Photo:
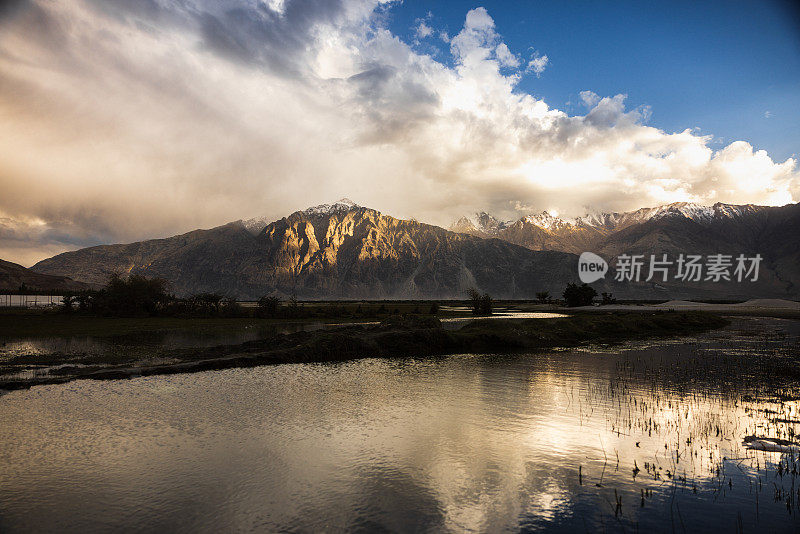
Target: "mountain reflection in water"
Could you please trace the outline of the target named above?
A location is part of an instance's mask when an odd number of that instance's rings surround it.
[[[797,384],[768,374],[771,364],[797,357],[800,325],[790,320],[737,318],[731,328],[695,338],[510,356],[462,355],[430,360],[364,360],[335,364],[297,364],[101,382],[81,381],[9,393],[0,397],[0,531],[109,529],[194,531],[245,530],[271,531],[366,530],[417,531],[543,530],[548,531],[733,531],[796,532],[800,526],[798,463],[797,454],[754,451],[743,446],[744,437],[754,435],[797,441],[800,416]]]

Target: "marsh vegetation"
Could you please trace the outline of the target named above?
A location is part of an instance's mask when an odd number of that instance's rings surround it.
[[[617,342],[629,339],[687,334],[719,328],[727,324],[726,320],[714,315],[701,312],[630,312],[584,314],[544,320],[538,319],[475,320],[448,330],[438,318],[409,315],[393,315],[376,324],[354,324],[331,328],[302,328],[290,333],[285,330],[262,331],[260,336],[240,343],[231,343],[208,347],[149,347],[144,351],[129,350],[90,354],[67,354],[60,352],[37,354],[10,354],[0,362],[0,389],[15,389],[44,384],[64,382],[78,378],[115,379],[286,363],[343,361],[371,357],[394,358],[433,356],[461,353],[495,352],[499,353],[573,346],[590,342]]]

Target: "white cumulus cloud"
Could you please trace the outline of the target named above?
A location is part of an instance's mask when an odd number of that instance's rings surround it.
[[[427,24],[424,20],[420,20],[417,25],[415,29],[415,36],[420,39],[426,38],[432,35],[434,32],[433,28]]]
[[[532,58],[528,63],[526,71],[532,72],[539,76],[543,73],[549,61],[548,56],[546,55],[539,56],[537,55]]]

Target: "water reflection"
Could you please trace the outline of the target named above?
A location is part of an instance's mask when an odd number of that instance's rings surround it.
[[[0,400],[0,530],[83,530],[89,528],[194,531],[242,530],[295,531],[346,530],[435,531],[547,530],[552,531],[659,531],[762,530],[766,532],[797,532],[797,457],[791,455],[750,450],[741,443],[748,434],[795,440],[800,406],[788,387],[767,390],[764,379],[769,362],[797,356],[797,323],[772,320],[740,320],[735,330],[680,342],[514,356],[468,355],[432,360],[367,360],[337,364],[287,365],[109,382],[82,381],[10,393]]]
[[[568,317],[569,315],[561,313],[547,312],[525,312],[510,310],[506,311],[502,310],[490,316],[474,317],[470,316],[464,317],[453,317],[440,319],[446,329],[451,329],[461,327],[464,323],[477,320],[481,321],[486,320],[509,319],[551,319]]]

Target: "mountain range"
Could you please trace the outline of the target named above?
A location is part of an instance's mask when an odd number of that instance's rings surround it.
[[[653,208],[643,208],[631,212],[590,214],[574,219],[562,219],[545,211],[539,214],[529,215],[513,221],[501,221],[486,212],[481,212],[472,217],[462,217],[451,226],[450,230],[485,238],[498,238],[535,250],[557,250],[579,254],[584,251],[601,249],[605,239],[627,228],[655,221],[665,223],[677,219],[687,219],[705,227],[715,227],[742,222],[758,213],[764,212],[770,208],[752,205],[734,205],[718,203],[712,206],[705,206],[693,203],[680,202]]]
[[[43,292],[52,291],[56,292],[67,291],[80,291],[90,288],[88,284],[75,281],[65,276],[58,275],[54,276],[44,274],[33,271],[15,263],[0,260],[0,292],[33,291]]]
[[[96,286],[103,284],[111,273],[133,273],[166,278],[178,295],[212,290],[241,298],[256,298],[265,294],[295,295],[299,298],[462,298],[468,288],[474,287],[500,298],[532,298],[541,290],[558,296],[566,284],[577,279],[577,254],[590,250],[609,260],[621,254],[667,254],[673,258],[680,254],[762,254],[759,282],[616,282],[612,273],[593,285],[599,291],[610,291],[621,298],[746,298],[753,297],[798,298],[800,291],[800,204],[780,207],[716,204],[710,207],[681,203],[623,213],[604,213],[568,220],[544,213],[504,222],[485,213],[459,219],[449,230],[411,220],[401,220],[345,200],[296,212],[279,220],[257,219],[241,220],[207,230],[198,230],[177,236],[128,244],[98,246],[60,254],[35,264],[32,270],[46,275],[65,276]]]
[[[48,274],[68,272],[78,279],[97,286],[103,284],[111,273],[133,273],[166,278],[177,294],[213,291],[243,298],[256,298],[265,294],[295,295],[299,298],[461,298],[469,287],[478,287],[497,296],[533,295],[537,290],[561,288],[575,260],[572,255],[560,252],[536,252],[499,240],[486,240],[414,221],[400,220],[347,201],[314,207],[267,224],[257,219],[233,222],[210,230],[199,230],[169,238],[122,245],[97,246],[62,254],[33,265],[35,271]]]

